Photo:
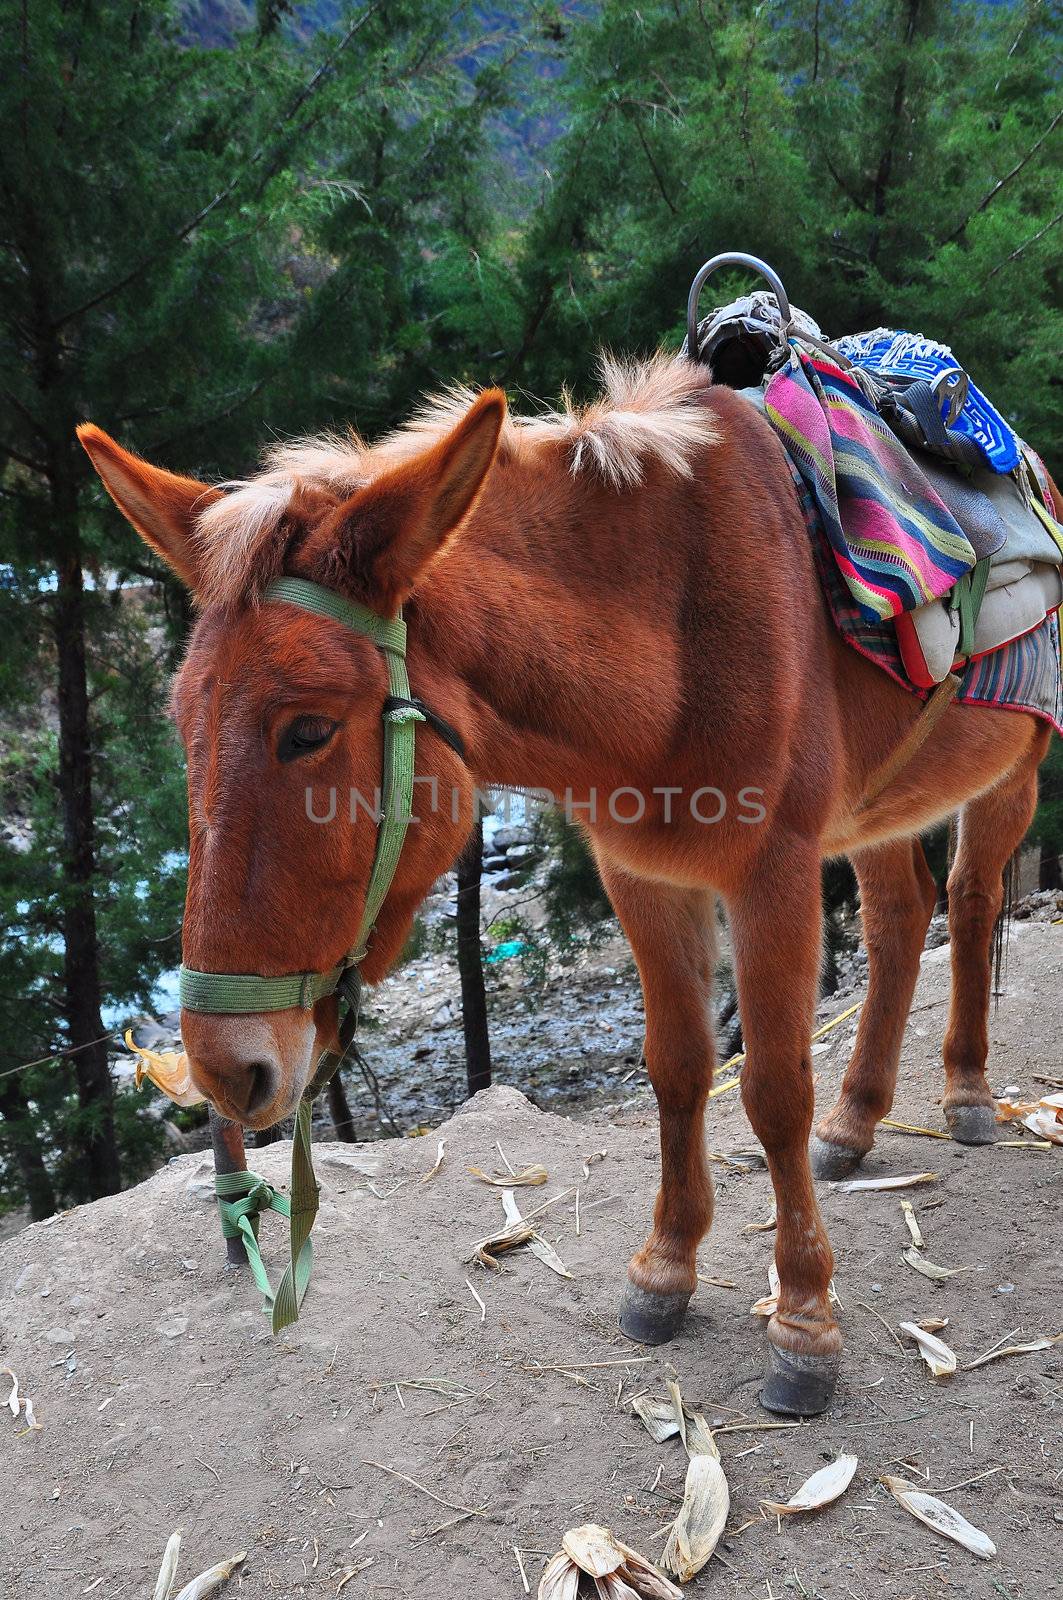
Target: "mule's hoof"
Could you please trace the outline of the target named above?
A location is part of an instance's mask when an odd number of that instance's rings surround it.
[[[671,1341],[680,1331],[691,1295],[687,1293],[658,1294],[643,1290],[628,1280],[623,1294],[619,1314],[619,1326],[622,1333],[633,1341],[650,1345],[659,1345]]]
[[[809,1155],[812,1172],[816,1178],[833,1181],[846,1178],[860,1167],[865,1154],[824,1140],[813,1134],[809,1144]]]
[[[761,1403],[767,1410],[789,1416],[806,1417],[821,1413],[829,1406],[835,1390],[840,1363],[838,1358],[801,1355],[769,1345],[769,1363],[767,1380],[760,1396]]]
[[[969,1145],[984,1145],[997,1143],[997,1122],[993,1107],[978,1105],[960,1105],[945,1109],[945,1121],[952,1138],[958,1142]]]

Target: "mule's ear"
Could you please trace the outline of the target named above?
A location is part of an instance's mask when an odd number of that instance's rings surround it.
[[[391,612],[413,590],[422,573],[474,505],[493,461],[506,413],[506,398],[500,390],[488,390],[481,394],[460,422],[438,444],[382,473],[341,507],[333,531],[333,558],[349,564],[374,603]]]
[[[196,516],[219,497],[222,492],[196,480],[175,475],[153,466],[128,452],[95,425],[85,423],[77,428],[78,437],[115,504],[148,545],[166,562],[189,589],[195,590],[199,574],[193,531]]]

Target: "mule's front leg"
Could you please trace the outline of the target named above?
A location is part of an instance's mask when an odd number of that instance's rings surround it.
[[[635,879],[604,860],[599,863],[605,885],[630,942],[639,969],[645,1005],[645,1057],[659,1107],[662,1172],[651,1235],[629,1263],[628,1280],[620,1310],[620,1328],[629,1338],[652,1345],[667,1342],[678,1332],[697,1282],[696,1251],[712,1220],[713,1193],[704,1145],[704,1110],[715,1061],[710,1009],[715,950],[715,903],[708,891],[686,891]]]
[[[768,1325],[770,1365],[761,1401],[770,1410],[799,1416],[819,1413],[831,1402],[839,1366],[842,1339],[828,1300],[834,1261],[815,1197],[807,1152],[814,1107],[810,1036],[817,991],[821,935],[819,854],[798,840],[785,849],[779,839],[730,902],[740,1006],[747,1056],[741,1077],[742,1102],[766,1154],[777,1201],[776,1264],[780,1281],[779,1306]]]

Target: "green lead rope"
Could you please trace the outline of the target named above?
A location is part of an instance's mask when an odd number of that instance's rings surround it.
[[[356,1031],[361,982],[359,968],[381,908],[392,883],[412,811],[416,723],[427,719],[411,702],[405,660],[405,626],[401,618],[385,619],[318,585],[297,578],[280,578],[269,585],[264,598],[286,602],[340,623],[369,638],[382,650],[387,666],[390,698],[405,703],[383,711],[383,756],[381,810],[374,858],[356,943],[339,966],[324,974],[309,973],[270,979],[252,974],[204,973],[181,969],[181,1004],[196,1011],[238,1014],[312,1006],[322,997],[337,991],[347,1010],[341,1029],[342,1054],[325,1052],[299,1102],[293,1137],[290,1197],[283,1197],[259,1176],[249,1171],[215,1175],[223,1235],[241,1238],[255,1282],[265,1297],[274,1334],[297,1320],[312,1268],[311,1232],[319,1207],[319,1191],[310,1154],[314,1100],[338,1069]],[[289,1218],[289,1260],[276,1292],[271,1288],[258,1245],[258,1221],[264,1210],[272,1210]]]

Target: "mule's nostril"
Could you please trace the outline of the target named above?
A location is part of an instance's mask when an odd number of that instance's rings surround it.
[[[245,1104],[246,1114],[253,1115],[267,1106],[275,1096],[277,1075],[275,1067],[271,1062],[260,1060],[248,1064],[247,1071],[249,1080]]]

